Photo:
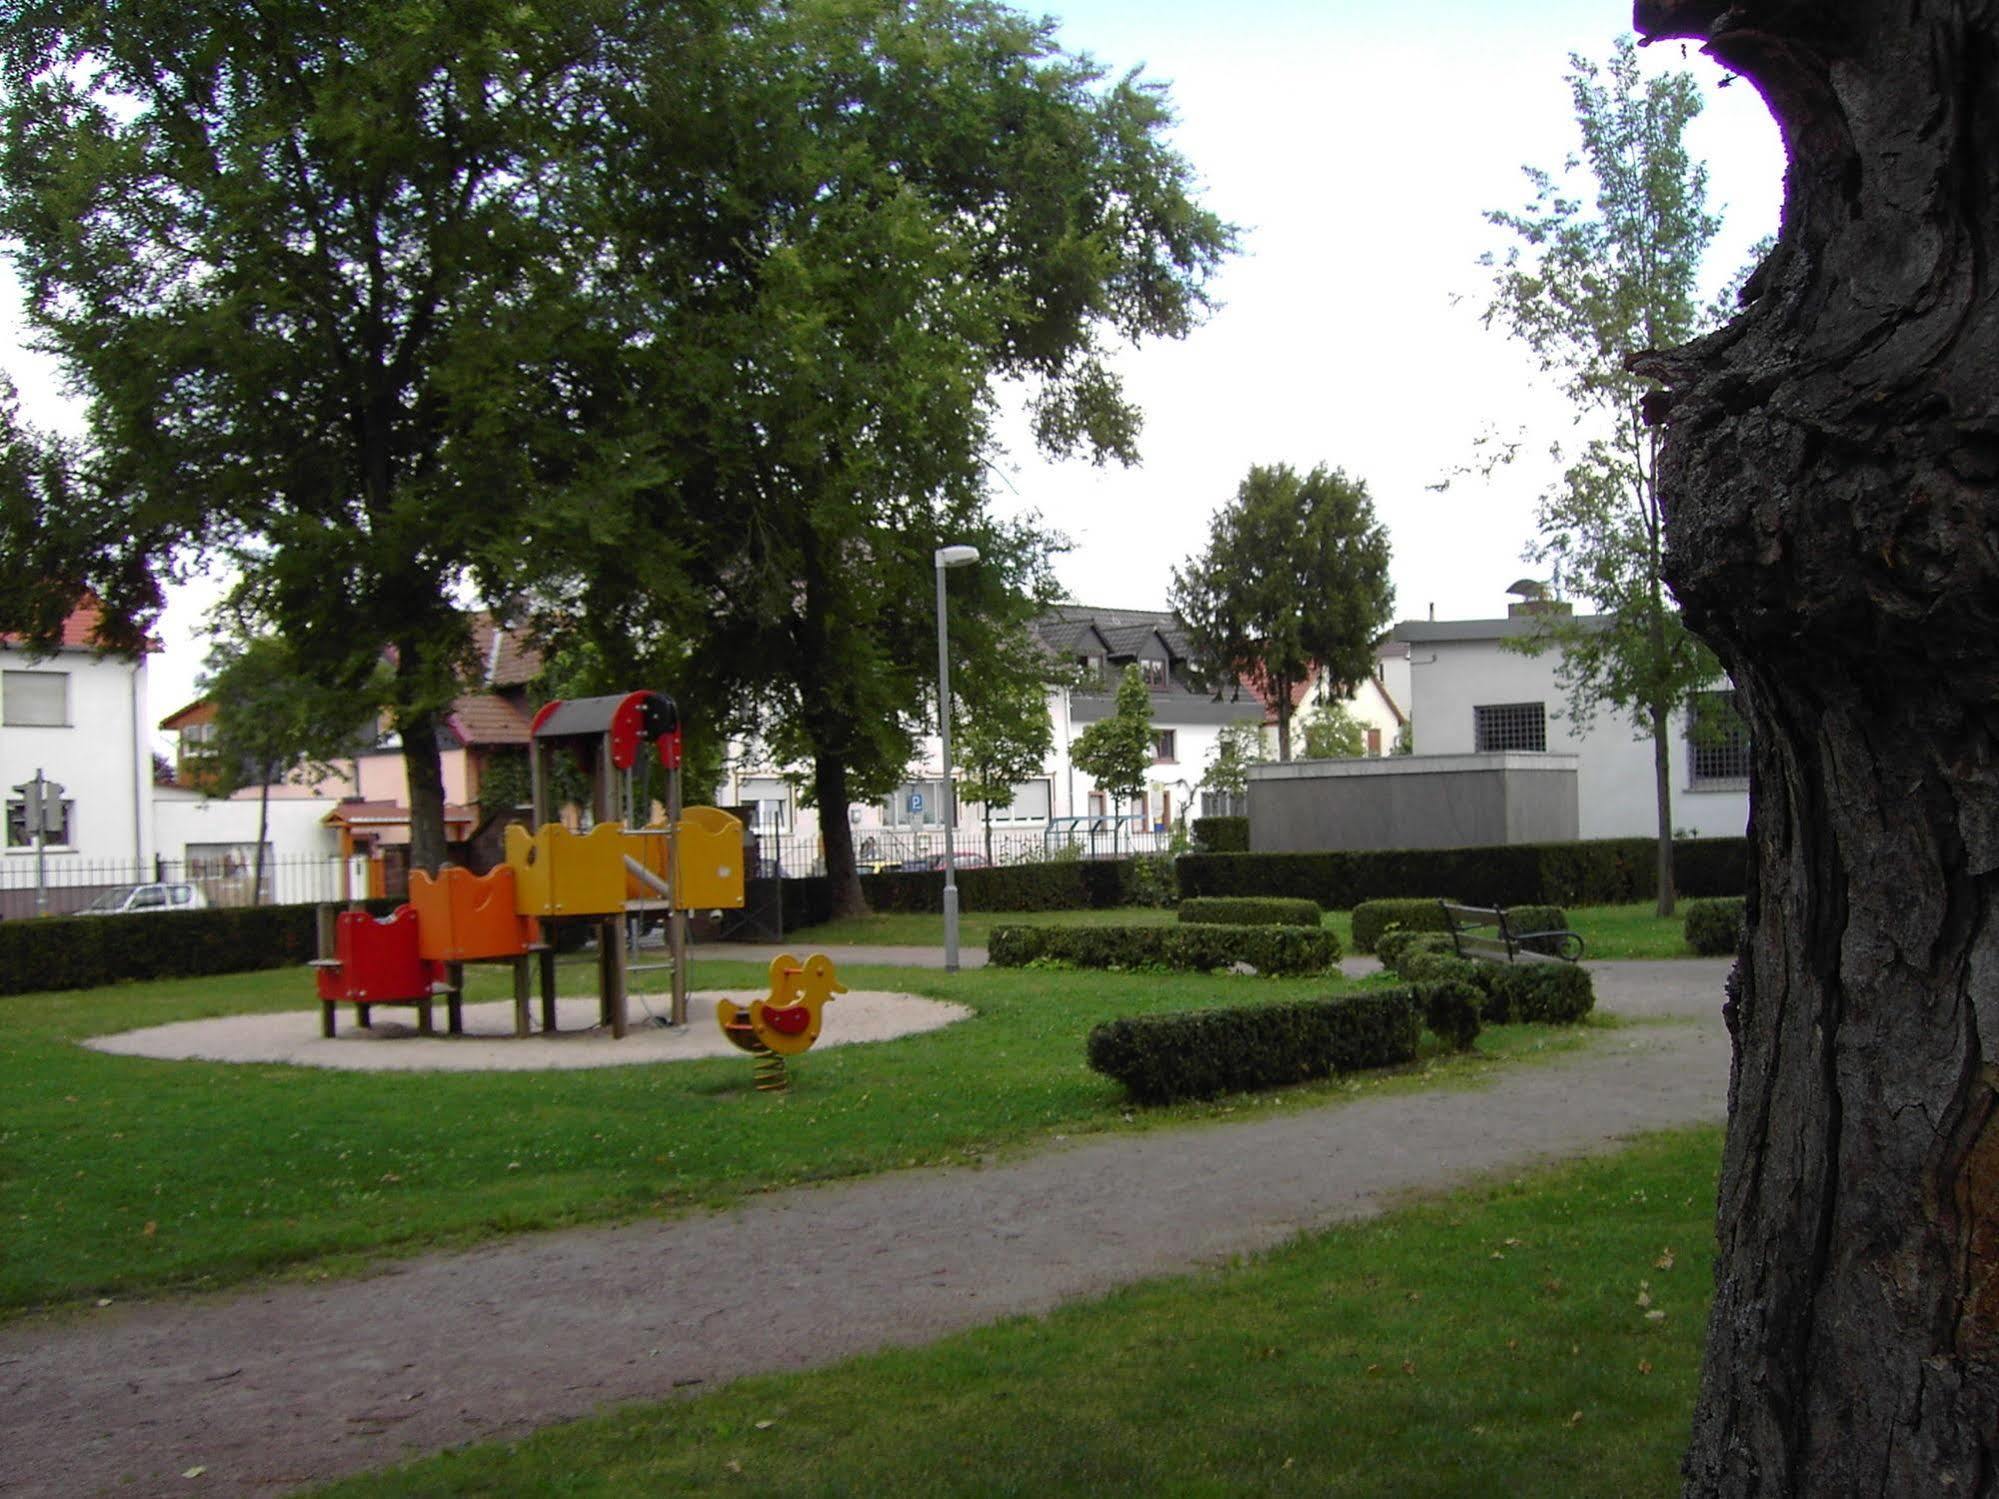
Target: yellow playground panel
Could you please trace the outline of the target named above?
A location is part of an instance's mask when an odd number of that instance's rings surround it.
[[[532,833],[517,825],[506,828],[506,863],[514,870],[517,913],[526,916],[553,918],[622,914],[626,903],[625,834],[621,824],[605,821],[584,834],[575,834],[559,823],[546,823]]]
[[[684,910],[705,910],[742,907],[744,903],[744,846],[741,820],[715,807],[700,805],[685,808],[678,826],[678,883],[675,889],[675,905]]]

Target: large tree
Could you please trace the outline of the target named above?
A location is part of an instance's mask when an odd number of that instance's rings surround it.
[[[112,611],[143,626],[163,575],[217,554],[242,572],[244,599],[276,626],[319,681],[351,690],[369,681],[386,645],[395,665],[380,703],[399,732],[408,773],[414,863],[433,869],[444,852],[438,716],[458,690],[469,633],[459,602],[468,586],[495,593],[510,579],[532,512],[574,510],[643,477],[652,422],[616,375],[621,352],[651,333],[632,319],[632,286],[608,277],[599,249],[624,162],[607,95],[671,98],[703,62],[700,38],[730,28],[744,8],[718,3],[651,12],[597,0],[561,4],[339,0],[315,7],[212,0],[78,6],[59,0],[0,0],[0,225],[29,296],[28,325],[87,399],[88,432],[73,469],[96,530],[59,550],[39,541],[3,560],[38,575],[79,569]]]
[[[1489,257],[1496,283],[1486,317],[1525,343],[1576,410],[1581,442],[1556,446],[1565,470],[1539,504],[1540,539],[1528,555],[1550,566],[1566,592],[1591,601],[1602,613],[1586,621],[1554,611],[1540,614],[1537,633],[1512,643],[1530,653],[1557,650],[1572,719],[1585,727],[1600,706],[1630,718],[1653,744],[1657,838],[1657,910],[1667,916],[1674,910],[1670,752],[1673,715],[1720,675],[1714,655],[1685,625],[1661,575],[1664,540],[1655,433],[1639,410],[1650,382],[1627,367],[1630,355],[1691,338],[1705,310],[1697,294],[1702,257],[1720,222],[1706,207],[1706,168],[1687,154],[1684,132],[1702,108],[1696,81],[1683,71],[1642,79],[1633,41],[1621,37],[1604,66],[1573,54],[1568,78],[1582,149],[1563,174],[1528,168],[1533,200],[1522,210],[1487,215],[1518,239],[1503,257]]]
[[[1687,1473],[1690,1494],[1990,1494],[1999,1468],[1999,763],[1993,706],[1999,703],[1999,285],[1990,272],[1999,248],[1999,5],[1992,1],[1652,0],[1637,7],[1636,27],[1651,39],[1689,38],[1764,94],[1790,150],[1783,230],[1738,319],[1703,341],[1644,357],[1641,370],[1665,387],[1648,407],[1665,425],[1666,570],[1691,624],[1714,646],[1745,698],[1754,743],[1749,930],[1726,1012],[1736,1046],[1720,1202],[1716,1293]]]
[[[1215,514],[1206,551],[1174,573],[1168,601],[1186,626],[1198,668],[1213,681],[1218,697],[1248,680],[1263,693],[1277,717],[1279,760],[1291,759],[1291,728],[1298,690],[1316,670],[1330,695],[1345,697],[1374,670],[1374,643],[1392,617],[1394,593],[1389,579],[1390,547],[1363,481],[1320,464],[1304,476],[1283,464],[1252,467],[1232,502]]]
[[[711,71],[730,85],[701,112],[639,100],[617,105],[634,138],[609,255],[644,272],[660,242],[698,230],[710,259],[700,275],[633,278],[651,293],[659,358],[629,366],[659,418],[660,483],[592,516],[601,551],[535,586],[610,641],[698,640],[683,675],[688,695],[807,774],[838,910],[863,909],[847,809],[901,781],[936,696],[932,551],[945,543],[977,546],[981,562],[950,573],[951,647],[970,684],[1052,597],[1047,536],[1036,522],[999,522],[986,508],[995,405],[1009,380],[1031,392],[1040,443],[1049,450],[1132,460],[1138,419],[1102,355],[1110,341],[1184,334],[1204,310],[1204,288],[1232,235],[1194,202],[1188,166],[1163,140],[1171,119],[1159,88],[1061,52],[1049,23],[965,0],[809,0],[777,8]],[[688,168],[726,152],[726,174]]]

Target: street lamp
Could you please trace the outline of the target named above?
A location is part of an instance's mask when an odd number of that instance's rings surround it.
[[[945,570],[978,562],[979,550],[966,544],[940,547],[934,553],[939,672],[939,700],[942,765],[942,811],[944,830],[944,886],[943,890],[945,971],[955,973],[959,967],[959,915],[958,892],[955,882],[954,829],[956,810],[951,743],[951,703],[946,606]]]

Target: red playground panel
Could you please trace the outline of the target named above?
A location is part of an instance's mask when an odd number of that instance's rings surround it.
[[[419,1006],[421,1031],[431,1033],[430,1008],[435,987],[445,984],[444,964],[424,960],[419,953],[419,924],[416,909],[406,904],[381,921],[359,911],[340,912],[335,920],[335,957],[315,964],[318,993],[323,1005],[322,1034],[333,1035],[335,1005],[344,1001],[358,1006],[360,1023],[367,1026],[369,1006],[381,1003],[413,1003]]]

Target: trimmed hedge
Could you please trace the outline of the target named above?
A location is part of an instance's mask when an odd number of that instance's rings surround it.
[[[1114,1020],[1093,1028],[1085,1044],[1089,1067],[1122,1083],[1137,1103],[1158,1104],[1283,1086],[1365,1068],[1397,1065],[1414,1059],[1420,1032],[1417,996],[1410,988],[1394,988],[1337,997],[1259,1004]]]
[[[963,908],[985,912],[1018,912],[1071,909],[1105,909],[1148,903],[1171,904],[1178,894],[1169,869],[1139,868],[1139,860],[1129,858],[1114,860],[1067,858],[955,871]],[[911,871],[862,875],[860,885],[871,908],[878,912],[937,912],[942,910],[943,875],[941,871]],[[787,887],[811,883],[826,887],[830,907],[830,882],[821,876],[808,880],[787,881]],[[1151,891],[1163,878],[1170,892],[1162,903]],[[1155,856],[1154,866],[1167,862]]]
[[[1448,924],[1437,897],[1427,899],[1407,898],[1368,900],[1355,905],[1352,912],[1353,945],[1359,952],[1374,952],[1381,936],[1391,925],[1410,932],[1448,932]]]
[[[1205,817],[1194,819],[1190,825],[1193,847],[1200,852],[1248,852],[1250,847],[1248,817]]]
[[[317,954],[317,906],[304,905],[23,919],[0,922],[0,995],[91,988],[125,981],[204,976],[303,964]],[[373,901],[366,906],[375,915],[385,915],[401,902]]]
[[[1686,942],[1696,953],[1713,956],[1734,954],[1738,948],[1746,913],[1745,901],[1738,898],[1694,900],[1684,906],[1683,929]]]
[[[1551,905],[1522,905],[1507,908],[1508,928],[1518,936],[1527,934],[1569,931],[1568,919],[1562,907]],[[1560,940],[1555,938],[1544,938],[1520,944],[1527,949],[1553,956],[1560,956]]]
[[[1417,986],[1426,1026],[1456,1051],[1471,1050],[1481,1029],[1484,997],[1476,984],[1463,980],[1446,980]]]
[[[1549,903],[1567,906],[1626,903],[1656,895],[1656,842],[1637,838],[1553,844],[1503,845],[1455,849],[1189,854],[1178,860],[1182,896],[1289,896],[1313,899],[1327,909],[1351,909],[1366,901],[1451,891],[1468,904],[1510,906]],[[1675,844],[1676,887],[1688,896],[1735,896],[1745,890],[1749,848],[1744,838],[1686,840]]]
[[[1463,959],[1429,944],[1436,940],[1422,934],[1397,945],[1392,970],[1406,981],[1420,985],[1469,983],[1482,994],[1482,1019],[1489,1024],[1520,1023],[1570,1024],[1581,1020],[1595,1008],[1594,984],[1589,971],[1578,964],[1555,962],[1500,963]]]
[[[1314,927],[1321,925],[1322,911],[1315,902],[1281,897],[1236,899],[1211,897],[1183,900],[1178,904],[1177,917],[1182,922],[1237,925],[1280,925]]]
[[[1171,926],[1045,927],[1001,925],[992,929],[987,942],[988,962],[996,967],[1019,967],[1042,959],[1088,968],[1158,968],[1211,971],[1245,962],[1265,977],[1319,974],[1333,966],[1340,954],[1337,936],[1331,929],[1190,923]]]

